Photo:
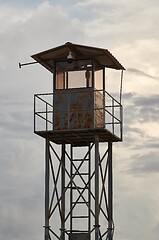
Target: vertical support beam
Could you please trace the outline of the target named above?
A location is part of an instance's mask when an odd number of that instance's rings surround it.
[[[70,209],[72,209],[73,194],[73,193],[72,186],[73,188],[72,179],[73,169],[73,165],[71,164],[73,160],[73,146],[74,145],[70,144],[70,156],[71,160],[70,167],[70,179],[71,177],[70,182]],[[72,233],[73,223],[72,215],[73,215],[71,210],[70,217],[70,233]]]
[[[121,119],[120,126],[120,137],[122,141],[123,138],[123,108],[121,104],[120,107],[120,121]]]
[[[103,107],[102,105],[103,110],[102,108],[103,114],[103,126],[105,129],[106,125],[105,126],[106,123],[106,107],[105,109],[106,104],[106,100],[104,99],[106,99],[105,95],[106,97],[105,90],[105,68],[103,68]]]
[[[36,126],[36,113],[35,115],[36,111],[36,95],[34,95],[34,132],[35,134]]]
[[[88,223],[88,231],[90,234],[91,228],[91,210],[90,212],[91,206],[91,193],[90,195],[91,187],[91,180],[90,182],[91,174],[91,148],[89,143],[88,150],[89,151],[88,156],[89,161],[88,164],[88,172],[89,180],[88,178],[89,182],[88,187],[90,191],[88,191],[88,204],[89,202],[88,214],[89,218]]]
[[[112,163],[112,142],[108,142],[108,238],[106,239],[111,240],[113,240],[113,180]]]
[[[45,152],[45,231],[44,240],[49,240],[49,140],[46,139]]]
[[[95,140],[95,240],[99,240],[99,137],[96,133]]]
[[[62,144],[62,150],[61,165],[62,163],[61,168],[61,197],[62,195],[61,202],[61,216],[62,214],[61,219],[61,240],[65,240],[65,144]]]
[[[95,65],[94,67],[95,63],[94,65],[94,59],[92,59],[92,88],[95,89],[95,75],[94,77],[95,73]]]

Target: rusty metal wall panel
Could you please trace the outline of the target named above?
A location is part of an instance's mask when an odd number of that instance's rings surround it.
[[[63,129],[67,129],[68,127],[68,122],[67,117],[68,119],[67,114],[68,116],[67,110],[68,106],[67,101],[67,93],[65,93],[61,90],[57,90],[55,94],[54,95],[54,130]]]
[[[103,128],[105,127],[104,110],[104,103],[103,92],[101,91],[95,91],[94,94],[95,101],[94,102],[94,119],[95,123],[94,121],[95,128]]]
[[[78,89],[72,89],[58,90],[54,91],[54,130],[71,129],[80,129],[93,128],[94,124],[94,91],[90,88],[80,88]]]

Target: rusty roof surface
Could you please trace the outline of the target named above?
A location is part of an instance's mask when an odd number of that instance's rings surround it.
[[[96,62],[99,66],[104,67],[111,68],[119,70],[125,70],[125,69],[113,55],[106,49],[88,46],[70,43],[71,42],[68,42],[63,45],[44,51],[33,55],[31,57],[38,62],[48,70],[53,73],[54,67],[54,61],[58,59],[67,59],[67,57],[70,51],[75,59],[77,58],[92,57],[94,58]]]

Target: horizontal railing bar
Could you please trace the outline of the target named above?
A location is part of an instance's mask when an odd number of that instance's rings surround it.
[[[53,95],[53,93],[37,93],[39,94],[34,94],[34,96],[42,96],[49,95]]]
[[[53,111],[46,111],[48,112],[44,111],[36,111],[35,114],[44,113],[44,114],[49,113],[53,113]]]
[[[41,101],[45,103],[51,107],[53,107],[53,105],[52,105],[45,100],[38,96],[36,96],[37,98],[41,100]]]
[[[103,98],[103,102],[102,100],[103,105],[102,107],[98,107],[94,106],[91,110],[92,111],[101,111],[104,117],[104,125],[107,130],[107,125],[112,125],[112,132],[116,134],[116,133],[121,135],[122,129],[122,106],[111,94],[104,90],[97,90],[92,88],[91,92],[95,93],[96,92],[100,93],[100,94]],[[39,94],[34,94],[34,123],[38,117],[45,121],[44,131],[50,129],[49,125],[50,123],[52,127],[54,123],[53,119],[54,109],[54,105],[50,103],[50,96],[52,99],[52,103],[53,101],[53,93],[43,93]],[[75,113],[78,120],[78,114],[88,112],[88,108],[84,108],[81,110],[77,108],[75,112],[75,110],[60,111],[58,110],[59,113],[64,112],[68,112],[68,114]],[[38,127],[38,122],[34,124],[34,130],[35,132]],[[119,129],[120,133],[118,133],[118,129],[114,129],[115,125],[120,125]],[[106,122],[107,118],[110,118],[111,122]],[[39,108],[39,107],[43,110],[41,111],[35,110]],[[74,89],[74,93],[79,92],[78,90]],[[79,159],[75,160],[73,161],[82,161]],[[108,100],[108,105],[104,105],[107,103],[107,98]],[[38,106],[40,103],[38,100],[41,101],[41,106],[40,105]],[[46,109],[51,108],[50,111]],[[88,89],[88,92],[90,92],[90,89]],[[71,91],[70,93],[68,92],[67,94],[71,94]],[[53,115],[51,117],[50,113],[51,114]],[[58,93],[60,94],[60,90]],[[104,95],[105,93],[105,97],[104,99]],[[50,119],[52,120],[48,120],[48,118]]]
[[[118,103],[118,105],[122,106],[120,102],[115,99],[111,94],[106,91],[101,89],[101,90],[94,89],[94,92],[101,92],[103,96],[103,93],[105,93],[117,103]],[[39,94],[34,94],[34,96],[38,96],[37,97],[39,96],[52,95],[54,94],[52,93],[42,93],[44,94],[41,93]],[[78,92],[75,88],[74,91],[74,92]],[[58,93],[59,92],[55,92],[58,94],[62,94],[60,92]],[[91,90],[89,89],[88,89],[89,92]],[[86,89],[85,87],[85,90],[88,90]]]
[[[52,124],[53,126],[53,122],[49,121],[51,120],[46,120],[46,118],[42,116],[37,113],[34,114],[36,115],[48,122]]]
[[[98,110],[103,110],[112,116],[116,117],[111,113],[111,112],[104,108],[93,108],[95,109],[91,109],[95,111]],[[46,113],[44,114],[49,113],[54,113],[54,111],[50,111],[52,110],[45,112],[47,111],[35,111],[35,115],[37,113]],[[75,113],[79,113],[78,108],[77,111],[73,110],[68,111],[71,113],[71,112]],[[86,111],[87,113],[88,111],[88,109],[82,109],[82,112]],[[67,111],[62,111],[58,110],[58,112],[69,112]]]
[[[70,186],[72,187],[69,186],[64,188],[66,189],[70,189],[74,190],[81,189],[89,190],[89,187],[80,187],[76,186],[78,187],[74,187]]]
[[[78,173],[73,173],[74,176],[81,175],[90,175],[88,173],[84,173],[78,172],[80,173],[76,172]]]
[[[110,107],[122,107],[119,105],[105,105],[105,108]]]
[[[83,161],[83,159],[72,159],[72,163],[74,161],[81,161],[79,162]],[[84,162],[85,161],[89,161],[89,159],[84,159]]]
[[[76,232],[79,233],[89,233],[87,234],[92,233],[90,231],[86,230],[67,230],[68,234],[69,232],[73,233],[71,232],[76,233]]]
[[[105,124],[107,125],[116,124],[122,124],[119,122],[106,122]]]

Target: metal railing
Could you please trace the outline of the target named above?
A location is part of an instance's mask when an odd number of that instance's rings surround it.
[[[92,107],[92,112],[98,111],[102,112],[103,118],[103,128],[108,130],[113,134],[117,136],[122,140],[122,135],[123,129],[122,122],[123,118],[123,114],[122,105],[112,96],[107,92],[102,90],[93,90],[94,93],[99,92],[103,97],[103,106],[100,106]],[[34,132],[43,131],[51,131],[55,130],[54,123],[55,108],[54,105],[54,97],[53,93],[46,93],[42,94],[35,94],[34,97]],[[68,108],[64,111],[69,113],[67,114],[70,115],[72,110]],[[84,109],[84,108],[81,110],[86,112],[91,109]],[[78,112],[75,112],[77,115],[78,117]],[[60,93],[59,96],[60,98]],[[94,127],[95,129],[95,124]]]
[[[112,96],[107,92],[105,92],[105,128],[109,130],[114,134],[118,136],[122,141],[123,135],[123,108],[121,104]],[[109,100],[109,101],[106,100],[110,99]],[[108,118],[109,120],[106,119]]]

